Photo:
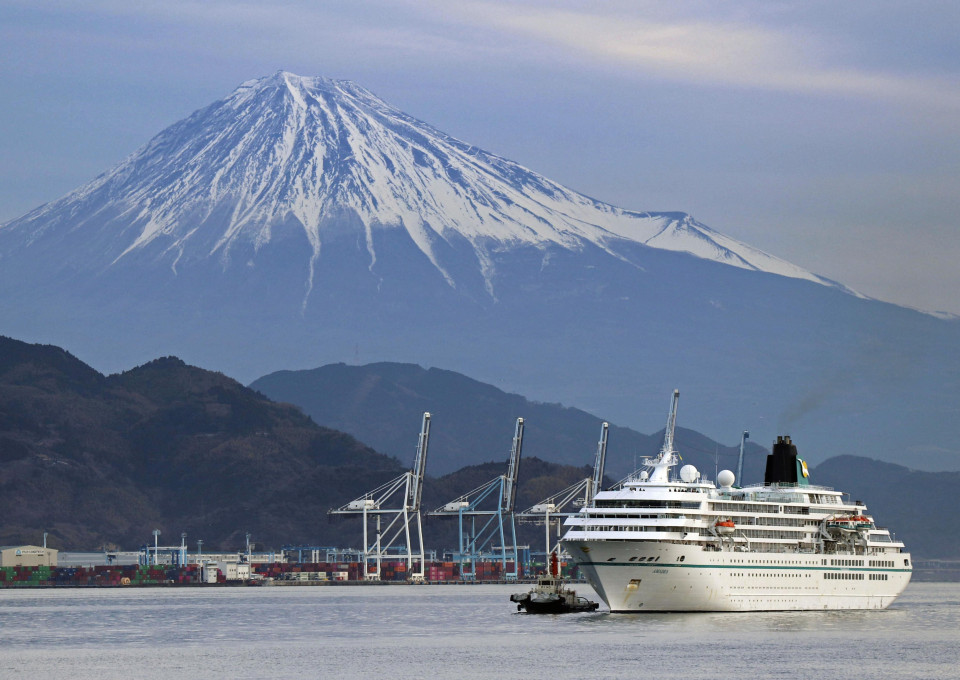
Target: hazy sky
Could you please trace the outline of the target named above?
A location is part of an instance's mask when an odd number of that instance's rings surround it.
[[[633,210],[683,210],[716,229],[880,299],[960,314],[960,2],[675,2],[526,0],[505,2],[314,0],[307,1],[145,0],[3,0],[0,17],[0,221],[7,221],[82,184],[119,161],[169,124],[226,95],[242,81],[282,70],[354,80],[401,109],[463,140],[505,156],[587,195]]]

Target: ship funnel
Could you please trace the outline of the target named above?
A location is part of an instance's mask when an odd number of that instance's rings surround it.
[[[798,459],[797,448],[792,442],[790,436],[780,435],[773,446],[772,453],[768,454],[765,473],[765,484],[798,484]]]

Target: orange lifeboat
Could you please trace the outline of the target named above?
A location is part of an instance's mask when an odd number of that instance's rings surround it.
[[[845,533],[852,533],[862,529],[867,529],[872,528],[873,524],[872,519],[863,515],[854,515],[850,516],[843,516],[830,518],[826,523],[828,529],[836,529]]]
[[[736,527],[734,521],[730,519],[723,519],[718,521],[714,524],[714,528],[717,533],[726,535],[734,533]]]

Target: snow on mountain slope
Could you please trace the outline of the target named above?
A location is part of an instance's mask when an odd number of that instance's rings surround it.
[[[578,250],[589,242],[625,260],[621,247],[627,241],[658,249],[683,252],[736,267],[762,271],[836,287],[842,286],[714,231],[683,213],[630,212],[583,196],[521,166],[453,138],[397,110],[355,83],[281,73],[244,83],[226,98],[171,126],[110,171],[68,195],[0,228],[22,248],[66,232],[81,233],[88,242],[104,244],[93,267],[102,270],[137,252],[147,252],[175,272],[183,262],[213,259],[226,268],[237,246],[252,246],[255,252],[270,242],[277,226],[294,218],[305,234],[311,250],[308,291],[331,229],[342,230],[343,215],[357,216],[372,270],[377,264],[377,230],[403,229],[453,287],[457,283],[437,257],[438,240],[466,239],[473,248],[489,293],[493,295],[491,253],[524,245]]]

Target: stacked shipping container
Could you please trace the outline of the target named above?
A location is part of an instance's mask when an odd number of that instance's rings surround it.
[[[157,585],[163,584],[190,585],[202,583],[200,566],[194,564],[181,567],[132,565],[84,567],[0,567],[0,587],[61,586],[92,586]],[[295,576],[296,580],[323,580],[322,573],[327,580],[346,581],[359,581],[364,579],[364,566],[359,562],[341,563],[259,563],[251,566],[255,579],[271,578],[277,580]],[[424,575],[428,582],[455,582],[461,580],[459,564],[454,562],[432,562],[425,566]],[[499,561],[481,561],[473,565],[476,581],[503,581],[503,569]],[[406,563],[390,561],[381,563],[380,581],[406,581],[409,574]],[[573,580],[580,576],[575,564],[563,562],[560,570],[564,577]],[[535,577],[541,570],[535,566],[526,574],[521,571],[520,577]],[[221,584],[227,579],[220,572],[216,581]],[[514,565],[508,562],[507,571],[512,571]]]

